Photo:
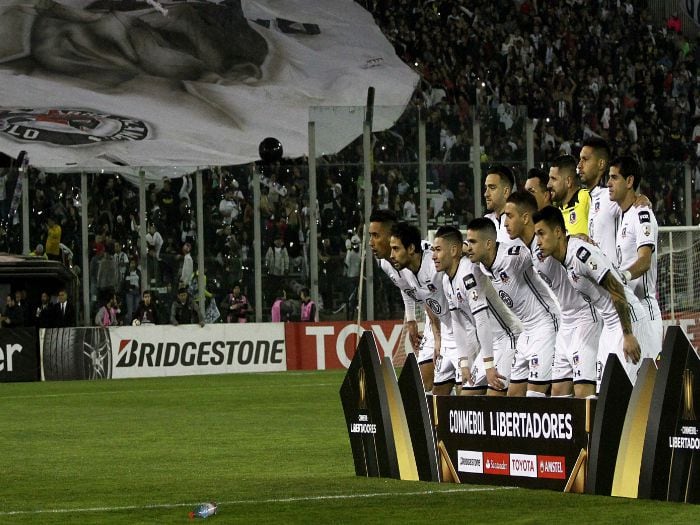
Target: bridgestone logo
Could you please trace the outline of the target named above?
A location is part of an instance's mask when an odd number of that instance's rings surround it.
[[[237,364],[241,365],[282,363],[284,355],[284,340],[276,340],[272,342],[263,340],[253,341],[248,340],[238,341],[203,341],[199,343],[191,342],[180,343],[176,342],[142,343],[136,340],[127,339],[120,341],[116,367],[165,367],[182,366],[186,367],[203,366],[220,366]]]

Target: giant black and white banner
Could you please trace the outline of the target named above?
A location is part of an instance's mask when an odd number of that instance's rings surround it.
[[[308,152],[307,126],[311,106],[365,106],[368,86],[376,89],[375,105],[393,107],[376,112],[374,130],[391,126],[410,99],[418,76],[402,63],[367,11],[351,0],[327,0],[323,2],[256,0],[192,0],[148,2],[133,0],[5,0],[0,3],[0,86],[0,150],[14,156],[26,149],[34,166],[49,168],[115,168],[119,166],[187,166],[240,164],[258,159],[258,146],[263,137],[274,136],[282,142],[286,156],[297,157]],[[358,127],[341,125],[323,133],[317,151],[332,154],[362,133],[361,112]]]

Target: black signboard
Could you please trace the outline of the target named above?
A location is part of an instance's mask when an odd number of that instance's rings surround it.
[[[39,381],[39,361],[36,329],[32,327],[25,328],[7,328],[0,330],[0,382]]]
[[[595,408],[595,401],[569,398],[514,398],[483,396],[436,396],[435,422],[437,433],[438,449],[446,451],[446,457],[441,455],[441,460],[450,462],[449,470],[457,474],[459,482],[565,490],[576,479],[582,479],[589,440],[590,421]],[[580,483],[577,490],[584,490]]]

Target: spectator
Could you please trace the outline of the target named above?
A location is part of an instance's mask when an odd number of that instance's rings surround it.
[[[300,318],[301,322],[313,322],[318,321],[318,314],[315,302],[312,301],[310,295],[308,288],[303,287],[300,291],[301,309],[301,314]]]
[[[276,290],[283,288],[285,276],[289,273],[289,257],[288,252],[284,244],[284,239],[278,236],[274,241],[274,245],[269,247],[266,253],[265,260],[265,265],[267,269],[268,277],[266,284],[269,291]]]
[[[284,322],[289,320],[290,311],[289,307],[286,303],[286,292],[284,289],[280,289],[277,293],[277,295],[272,305],[271,310],[271,322]]]
[[[159,319],[157,310],[152,301],[152,295],[150,290],[144,290],[143,295],[143,299],[139,304],[133,315],[132,324],[136,326],[141,325],[155,325],[159,324]]]
[[[180,267],[179,276],[179,281],[180,285],[184,286],[188,286],[191,281],[194,274],[194,262],[191,253],[191,247],[190,243],[185,243],[182,248],[182,262]]]
[[[52,307],[49,296],[47,292],[41,292],[40,303],[35,312],[35,325],[40,328],[49,328],[52,324]]]
[[[150,223],[148,227],[148,232],[146,236],[146,242],[148,247],[153,247],[154,251],[155,258],[160,261],[160,255],[161,249],[164,243],[163,239],[161,235],[157,230],[155,223]]]
[[[47,259],[47,257],[45,253],[44,254],[44,249],[43,244],[39,243],[32,252],[29,253],[29,256],[34,257],[42,258],[43,259]]]
[[[180,287],[178,293],[176,301],[172,304],[171,308],[170,321],[172,325],[177,326],[181,324],[192,324],[197,323],[203,327],[205,323],[198,308],[193,301],[192,301],[187,287]]]
[[[4,310],[0,318],[0,325],[4,328],[12,328],[24,326],[23,312],[16,303],[14,297],[10,294],[8,294]]]
[[[222,310],[225,314],[225,319],[227,323],[246,323],[248,319],[248,315],[250,311],[250,305],[246,297],[241,292],[241,288],[239,284],[235,284],[233,288],[232,292],[228,294],[224,301],[221,303]]]
[[[118,320],[119,308],[118,300],[116,294],[111,293],[101,307],[99,309],[94,319],[95,326],[107,327],[112,326],[116,326],[120,324]]]
[[[52,305],[52,325],[56,327],[66,327],[75,326],[76,321],[75,310],[72,304],[68,302],[68,297],[66,289],[61,289],[58,293],[58,302]]]
[[[125,294],[127,312],[126,317],[127,321],[131,321],[134,316],[134,313],[139,304],[141,285],[141,272],[137,266],[136,259],[132,257],[129,261],[129,268],[125,275],[122,286]]]
[[[113,252],[113,245],[109,244],[99,257],[97,275],[97,290],[98,298],[108,298],[118,290],[121,283],[119,279],[119,273],[116,261]]]
[[[59,261],[61,260],[60,250],[59,246],[61,242],[61,227],[58,225],[53,216],[47,216],[47,236],[45,244],[45,249],[48,259]]]

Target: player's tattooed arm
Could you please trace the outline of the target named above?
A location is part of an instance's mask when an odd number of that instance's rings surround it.
[[[601,285],[610,293],[611,299],[619,317],[623,332],[624,335],[632,334],[632,324],[627,301],[625,295],[623,285],[608,272],[602,280]]]

